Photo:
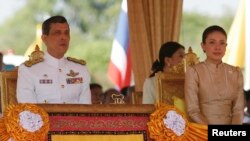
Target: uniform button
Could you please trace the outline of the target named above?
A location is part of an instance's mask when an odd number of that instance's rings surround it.
[[[62,85],[61,84],[61,88],[64,88],[66,86]]]
[[[59,69],[59,73],[60,72],[63,70]]]

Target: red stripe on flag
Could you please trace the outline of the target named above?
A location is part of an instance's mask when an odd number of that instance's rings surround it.
[[[127,64],[125,77],[123,81],[123,85],[120,87],[122,88],[130,86],[131,80],[131,78],[132,74],[131,76],[132,71],[131,66],[131,54],[130,47],[128,44],[127,57]]]
[[[117,86],[121,88],[122,84],[121,73],[120,71],[112,61],[110,61],[109,66],[108,75],[112,82],[114,82]]]
[[[131,78],[132,74],[131,63],[131,54],[130,47],[128,47],[127,58],[127,63],[125,75],[125,77],[123,80],[121,72],[112,61],[110,61],[109,66],[108,75],[112,82],[114,82],[119,89],[121,89],[125,87],[127,87],[131,85]]]
[[[127,63],[125,75],[124,80],[122,77],[121,71],[116,66],[112,61],[112,60],[110,61],[109,66],[108,75],[112,82],[114,82],[119,89],[123,89],[122,88],[130,86],[131,84],[132,69],[131,64],[131,54],[130,47],[128,47],[127,58],[126,56],[127,62]]]

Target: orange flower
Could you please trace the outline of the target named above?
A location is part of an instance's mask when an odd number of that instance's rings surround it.
[[[30,104],[18,104],[14,105],[11,105],[6,108],[3,118],[0,121],[0,141],[7,141],[8,139],[12,139],[16,141],[23,141],[32,140],[41,141],[45,140],[47,134],[49,130],[49,117],[46,111],[36,105]]]
[[[176,108],[174,106],[161,103],[160,104],[156,104],[156,109],[150,116],[150,120],[148,123],[148,127],[150,135],[150,139],[151,137],[157,141],[186,141],[195,141],[193,140],[201,141],[205,140],[204,141],[208,139],[207,130],[207,125],[203,125],[189,122],[185,116],[184,117],[183,113]]]

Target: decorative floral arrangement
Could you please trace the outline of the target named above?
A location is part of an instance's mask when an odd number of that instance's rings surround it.
[[[49,130],[49,117],[46,111],[36,105],[32,104],[17,104],[15,105],[11,105],[6,108],[3,115],[3,118],[0,119],[0,141],[44,141],[46,138],[47,134]]]
[[[182,116],[177,113],[176,112],[176,111],[171,110],[169,111],[168,111],[165,117],[164,119],[163,117],[163,120],[165,127],[171,129],[177,136],[181,136],[185,131],[186,122],[182,117]]]
[[[174,106],[161,103],[162,104],[156,104],[156,109],[150,116],[150,120],[148,124],[149,134],[150,132],[150,138],[154,139],[157,141],[193,141],[195,140],[200,141],[204,141],[208,140],[207,127],[208,129],[207,125],[203,125],[189,122],[182,112],[180,111],[176,108]]]

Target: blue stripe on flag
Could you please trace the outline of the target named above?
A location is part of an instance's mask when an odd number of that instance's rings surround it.
[[[115,37],[117,41],[124,49],[127,54],[128,46],[129,31],[128,24],[128,17],[126,12],[122,10],[119,16],[119,20],[117,30],[115,36]]]

